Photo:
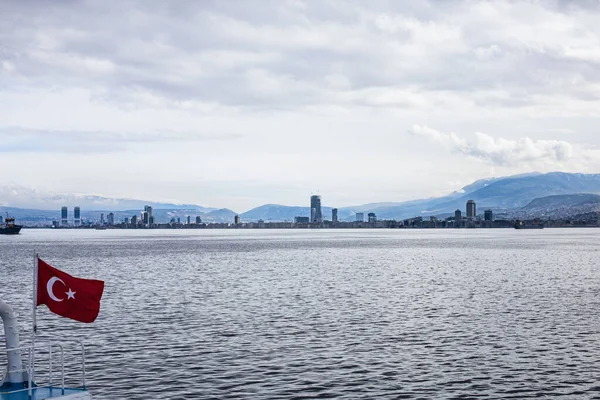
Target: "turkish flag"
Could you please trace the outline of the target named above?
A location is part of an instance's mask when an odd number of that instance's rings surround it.
[[[94,322],[98,315],[100,308],[100,301],[103,293],[104,285],[103,281],[78,278],[72,276],[51,266],[42,260],[38,258],[37,301],[36,305],[40,305],[45,304],[52,312],[64,317],[87,323]]]

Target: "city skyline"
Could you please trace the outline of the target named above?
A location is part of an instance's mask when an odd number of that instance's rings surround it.
[[[353,1],[281,1],[264,6],[259,2],[178,2],[161,4],[123,1],[116,5],[99,2],[58,3],[5,1],[0,4],[0,40],[4,46],[0,58],[1,100],[0,115],[0,168],[11,173],[0,176],[0,185],[15,183],[41,191],[95,193],[110,197],[124,197],[212,205],[240,210],[271,202],[300,205],[306,193],[321,190],[336,205],[363,204],[378,201],[399,201],[443,195],[480,178],[536,171],[600,172],[600,138],[597,133],[600,75],[596,67],[600,50],[599,5],[591,2],[525,2]]]

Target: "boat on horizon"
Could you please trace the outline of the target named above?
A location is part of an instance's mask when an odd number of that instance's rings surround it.
[[[19,234],[21,229],[22,229],[22,225],[19,225],[15,224],[15,219],[11,217],[9,217],[7,212],[6,216],[7,215],[3,224],[0,224],[0,234],[9,235],[14,235]]]
[[[544,224],[537,221],[533,221],[532,223],[524,223],[518,220],[514,227],[516,229],[542,229],[544,228]]]

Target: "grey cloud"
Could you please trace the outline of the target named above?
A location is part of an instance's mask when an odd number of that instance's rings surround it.
[[[310,105],[372,106],[399,107],[404,102],[381,102],[364,94],[420,88],[423,92],[454,92],[464,96],[475,96],[484,105],[524,107],[536,102],[529,94],[572,96],[589,101],[597,99],[590,84],[600,84],[600,69],[594,55],[600,51],[594,20],[581,17],[587,12],[598,13],[598,8],[584,3],[569,8],[565,3],[441,2],[377,2],[301,1],[164,2],[146,1],[119,2],[118,6],[104,2],[13,2],[0,4],[3,21],[0,27],[0,76],[4,83],[0,90],[18,90],[30,87],[85,87],[102,94],[104,100],[118,103],[132,101],[132,93],[144,91],[166,99],[175,107],[184,100],[244,107],[286,108]],[[490,90],[502,90],[507,94],[500,102],[479,94]],[[348,84],[341,87],[329,86],[327,76],[341,76]],[[550,17],[557,22],[555,30],[539,22]]]
[[[413,125],[409,131],[413,135],[426,138],[441,145],[451,151],[482,160],[492,165],[517,167],[523,164],[531,164],[542,163],[558,165],[571,159],[573,151],[572,145],[568,142],[555,140],[536,140],[526,137],[515,140],[509,140],[501,138],[495,138],[490,135],[479,132],[475,133],[475,140],[470,141],[453,133],[444,133],[425,126]]]

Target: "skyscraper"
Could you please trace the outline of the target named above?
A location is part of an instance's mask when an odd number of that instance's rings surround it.
[[[141,221],[144,225],[148,225],[149,223],[149,215],[148,211],[142,211],[141,214]]]
[[[148,213],[148,217],[152,217],[153,215],[153,210],[152,206],[147,205],[144,207],[144,211]]]
[[[74,224],[77,226],[79,226],[81,222],[80,208],[79,206],[75,206],[74,209]]]
[[[370,213],[368,213],[368,222],[371,223],[375,223],[376,221],[376,214],[372,212]]]
[[[364,213],[360,212],[362,213],[356,213],[356,221],[359,222],[364,222]]]
[[[493,221],[493,211],[490,209],[484,211],[484,220],[487,221]]]
[[[186,218],[186,221],[187,225],[191,225],[191,216],[188,215]]]
[[[107,215],[107,219],[108,225],[114,225],[114,212],[113,214],[112,212]]]
[[[321,206],[321,197],[318,195],[314,195],[312,196],[311,197],[311,222],[315,223],[319,223],[323,221]],[[314,209],[314,215],[312,215],[312,209]]]
[[[240,216],[238,215],[237,214],[234,218],[234,223],[235,225],[239,225],[241,220],[240,221]]]
[[[332,221],[333,223],[337,223],[338,221],[338,210],[337,208],[333,208],[332,211]]]
[[[201,222],[201,218],[200,216],[196,216],[196,224],[201,224],[202,220]]]
[[[67,226],[68,222],[68,208],[65,206],[64,205],[61,209],[61,225],[63,226]]]
[[[100,224],[104,224],[104,213],[101,213],[100,216]]]
[[[476,215],[476,204],[474,200],[469,200],[467,203],[466,207],[467,209],[467,218],[471,219],[475,219]]]
[[[460,222],[462,221],[462,214],[461,210],[456,209],[458,210],[455,211],[455,222],[459,223]]]

